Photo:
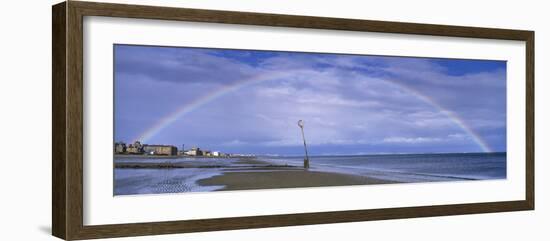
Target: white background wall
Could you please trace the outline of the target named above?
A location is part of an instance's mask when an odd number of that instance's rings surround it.
[[[545,138],[549,132],[550,110],[544,104],[550,102],[550,97],[543,92],[550,91],[549,85],[550,71],[546,68],[550,63],[550,28],[547,23],[550,19],[545,1],[452,1],[403,0],[363,1],[339,0],[335,1],[303,0],[254,1],[250,0],[217,1],[213,0],[191,1],[153,1],[157,4],[167,4],[185,7],[307,15],[444,24],[536,30],[536,211],[488,214],[322,225],[230,231],[131,238],[125,240],[232,240],[424,240],[547,240],[550,236],[547,228],[550,221],[550,198],[549,153]],[[58,1],[5,1],[0,11],[0,144],[1,148],[0,161],[0,240],[57,240],[49,234],[51,229],[51,74],[51,5]],[[133,0],[128,2],[136,3],[154,2]]]

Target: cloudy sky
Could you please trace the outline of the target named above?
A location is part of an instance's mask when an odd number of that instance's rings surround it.
[[[132,142],[136,140],[152,144],[171,144],[180,147],[185,144],[186,149],[193,146],[232,153],[299,155],[303,153],[303,146],[297,121],[301,119],[305,121],[305,133],[309,151],[315,155],[397,153],[466,152],[506,151],[506,61],[442,59],[264,51],[115,45],[115,141]]]

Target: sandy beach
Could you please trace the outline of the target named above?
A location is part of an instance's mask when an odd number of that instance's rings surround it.
[[[359,176],[345,174],[303,170],[281,170],[259,171],[226,172],[222,175],[216,176],[210,178],[199,180],[198,184],[202,186],[213,186],[226,185],[222,190],[239,190],[262,189],[284,188],[307,187],[336,186],[375,184],[387,184],[395,182]]]
[[[398,183],[411,183],[445,181],[462,181],[496,179],[506,178],[505,162],[506,163],[505,153],[476,153],[470,154],[375,155],[365,156],[316,156],[310,169],[303,169],[303,159],[299,157],[239,157],[219,159],[213,158],[206,159],[187,157],[180,157],[172,159],[155,159],[119,157],[115,162],[115,195],[158,193],[173,193],[236,190],[269,189],[361,185],[368,185]],[[487,170],[474,172],[470,170]]]
[[[378,184],[387,184],[396,182],[348,174],[325,172],[312,170],[294,166],[288,167],[279,167],[267,166],[265,167],[245,168],[226,170],[220,175],[197,181],[200,186],[226,186],[222,190],[239,190],[262,189],[284,188],[303,187],[338,186],[353,185]],[[253,159],[244,159],[237,162],[238,164],[259,165],[270,163]]]
[[[297,164],[291,165],[284,163],[274,163],[255,158],[238,158],[227,164],[222,161],[214,162],[203,160],[199,160],[183,162],[172,162],[130,161],[114,163],[120,175],[129,175],[127,179],[121,180],[119,184],[130,184],[130,187],[119,190],[119,194],[125,194],[138,193],[143,191],[156,193],[177,192],[184,192],[204,190],[216,191],[233,190],[268,189],[285,188],[312,187],[358,185],[395,183],[395,182],[363,176],[349,174],[329,172],[315,168],[305,169]],[[141,181],[144,175],[151,177],[158,177],[158,179],[152,179],[146,184]],[[134,185],[144,185],[143,190],[134,189]]]

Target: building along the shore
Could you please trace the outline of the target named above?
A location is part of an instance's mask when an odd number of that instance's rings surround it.
[[[186,150],[180,151],[180,155],[190,156],[194,156],[213,157],[229,157],[229,154],[227,154],[217,151],[203,150],[199,148],[195,147],[192,148],[188,150]]]
[[[127,145],[123,142],[116,142],[114,145],[114,153],[117,154],[142,155],[154,155],[177,156],[181,155],[186,156],[191,156],[214,157],[228,157],[231,155],[216,151],[203,150],[199,148],[194,147],[189,150],[178,150],[177,146],[168,145],[142,144],[138,141]]]
[[[184,154],[190,156],[201,156],[203,155],[203,151],[199,148],[194,147],[189,150],[185,151]]]
[[[116,142],[114,146],[114,150],[115,154],[121,154],[126,153],[127,149],[126,144],[123,142]]]
[[[178,155],[178,151],[177,147],[169,145],[159,145],[143,144],[137,141],[132,144],[127,145],[123,142],[116,142],[114,145],[114,153],[117,154],[148,155],[163,155],[174,156]]]
[[[144,153],[143,146],[139,141],[137,141],[133,144],[128,144],[130,145],[126,148],[126,152],[129,154],[142,154]]]
[[[143,148],[144,152],[151,155],[164,155],[173,156],[178,154],[178,152],[177,147],[168,145],[144,145]]]

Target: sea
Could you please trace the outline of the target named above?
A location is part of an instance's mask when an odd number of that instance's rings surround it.
[[[393,181],[411,183],[416,182],[439,181],[470,180],[506,179],[506,152],[499,152],[497,153],[456,153],[434,154],[396,154],[374,155],[366,155],[316,156],[310,157],[310,164],[320,170],[325,171],[361,175]],[[276,163],[287,163],[290,165],[299,165],[303,164],[303,157],[271,157],[266,160]]]
[[[310,161],[311,170],[357,175],[404,183],[414,183],[444,181],[458,181],[481,180],[506,179],[506,152],[496,153],[456,153],[434,154],[398,154],[311,156]],[[193,165],[214,165],[218,168],[174,168],[148,169],[114,168],[114,195],[196,192],[204,192],[220,190],[225,186],[201,186],[197,184],[198,180],[220,175],[229,168],[239,166],[237,158],[193,158],[189,157],[169,158],[116,157],[114,162],[181,163]],[[302,166],[304,157],[292,156],[256,156],[257,159],[277,165],[289,165]]]

